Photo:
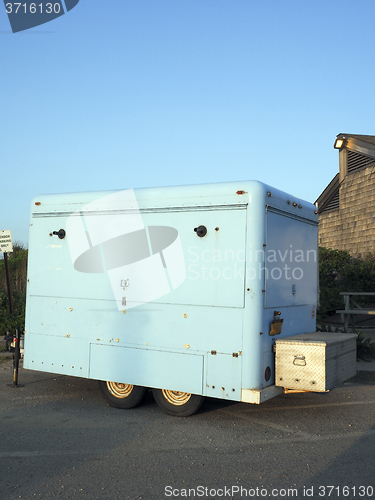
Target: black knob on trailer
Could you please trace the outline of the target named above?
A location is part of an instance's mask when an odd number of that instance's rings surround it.
[[[59,231],[53,231],[52,235],[56,235],[61,239],[63,239],[65,237],[66,233],[64,229],[60,229]]]
[[[207,233],[207,228],[205,226],[201,225],[200,227],[194,228],[194,230],[197,234],[200,237],[204,237]]]

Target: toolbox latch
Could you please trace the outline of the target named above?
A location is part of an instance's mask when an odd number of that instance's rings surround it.
[[[305,356],[303,356],[297,355],[299,356],[294,356],[293,364],[297,366],[306,366],[306,361]]]

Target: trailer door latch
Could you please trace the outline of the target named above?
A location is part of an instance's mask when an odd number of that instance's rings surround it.
[[[54,235],[57,235],[60,239],[64,239],[64,238],[66,234],[66,233],[64,229],[60,229],[59,231],[53,231],[53,232],[51,235],[52,236],[52,234]]]

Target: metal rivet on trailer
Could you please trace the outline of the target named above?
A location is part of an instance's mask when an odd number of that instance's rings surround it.
[[[189,349],[190,347],[190,345],[189,344],[185,344],[184,347],[185,348]]]
[[[215,227],[215,231],[219,231],[219,227]]]
[[[122,314],[126,314],[126,310],[121,311],[124,313]]]
[[[183,317],[186,318],[187,316],[186,312],[185,314],[184,312]]]
[[[302,206],[301,203],[300,205],[299,203],[298,208],[300,208],[301,210]]]
[[[66,334],[66,337],[69,338],[70,336],[70,334]]]
[[[116,338],[116,342],[119,342],[119,338]]]
[[[268,197],[271,197],[272,195],[270,191],[268,191],[267,194]]]
[[[69,307],[69,311],[72,311],[73,310],[72,307]]]

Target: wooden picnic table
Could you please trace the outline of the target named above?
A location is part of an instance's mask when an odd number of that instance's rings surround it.
[[[336,313],[341,313],[341,319],[344,324],[344,329],[348,330],[349,325],[349,321],[351,318],[353,330],[355,328],[355,315],[375,315],[375,308],[363,308],[357,303],[353,297],[360,296],[375,296],[375,292],[341,292],[340,295],[342,295],[344,299],[345,306],[345,310],[337,310]]]

